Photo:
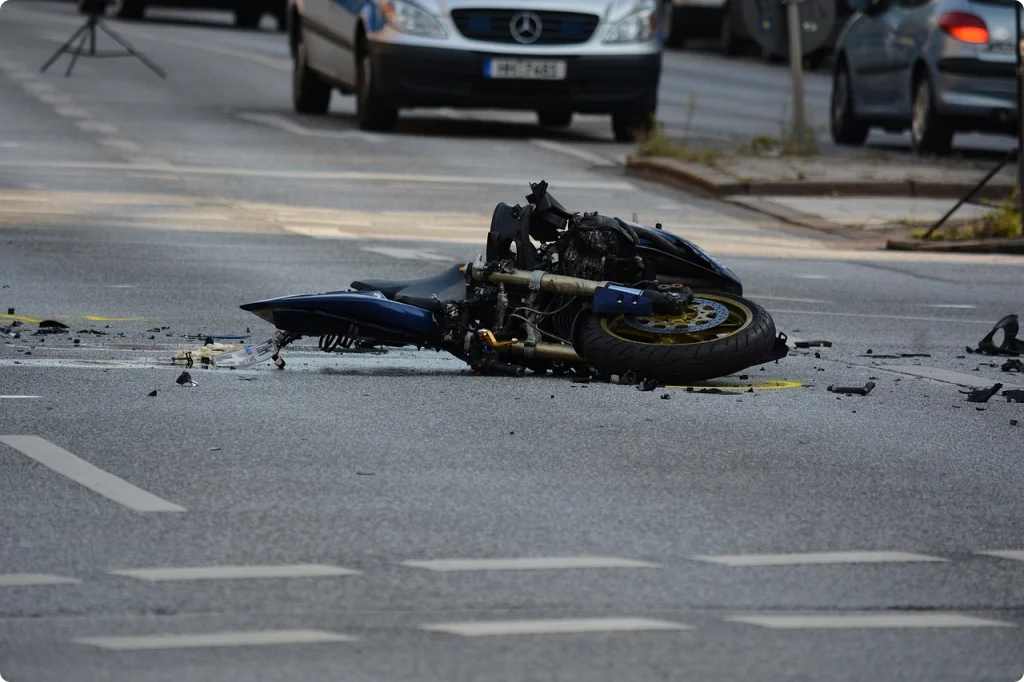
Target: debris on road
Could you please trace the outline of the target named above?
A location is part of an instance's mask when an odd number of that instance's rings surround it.
[[[932,357],[931,354],[923,353],[900,353],[900,357],[906,358],[919,357],[928,357],[928,358]]]
[[[967,395],[967,401],[974,403],[987,403],[991,397],[995,395],[1002,388],[1002,384],[998,383],[991,387],[986,389],[978,389],[970,391],[960,391],[960,393]]]
[[[188,386],[193,387],[198,385],[192,378],[188,371],[183,371],[176,380],[176,384],[183,386]]]
[[[1013,371],[1020,372],[1024,373],[1024,362],[1018,359],[1010,359],[1001,366],[1001,371],[1005,372],[1009,372]]]
[[[824,340],[813,340],[811,341],[799,341],[795,342],[795,347],[798,348],[823,347],[832,347],[832,342]]]
[[[155,397],[158,395],[158,391],[156,390],[154,390],[148,394],[147,393],[148,397]]]
[[[967,352],[991,355],[1001,355],[1018,356],[1024,354],[1024,341],[1017,339],[1019,328],[1018,315],[1010,314],[999,320],[992,329],[979,343],[977,349],[966,348]],[[1000,345],[996,346],[994,341],[995,335],[1000,332],[1004,334]]]
[[[661,399],[664,400],[668,400],[671,398],[670,394],[666,393],[662,395],[661,394]]]
[[[1007,398],[1007,402],[1024,403],[1024,390],[1015,389],[1013,390],[1008,390],[1003,392],[1002,395]]]
[[[850,395],[857,395],[866,396],[875,388],[876,384],[873,382],[869,381],[862,387],[845,387],[833,385],[828,386],[827,391],[835,393],[840,393]]]
[[[656,390],[658,386],[657,380],[653,379],[644,379],[641,383],[637,385],[637,389],[641,391],[648,392]]]
[[[1017,426],[1018,424],[1018,420],[1014,419],[1010,420],[1010,425],[1013,426]]]
[[[687,387],[687,392],[693,392],[705,394],[724,395],[741,395],[743,392],[725,390],[717,388],[704,388],[697,390],[691,387]],[[751,390],[747,392],[753,392],[752,388]]]
[[[34,335],[66,333],[70,331],[68,326],[56,320],[43,320],[38,323],[38,329]]]

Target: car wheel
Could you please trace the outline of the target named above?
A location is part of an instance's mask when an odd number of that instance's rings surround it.
[[[144,3],[139,0],[115,0],[113,7],[113,16],[119,19],[142,19],[145,9]]]
[[[833,140],[836,144],[856,146],[862,145],[867,139],[870,129],[868,125],[857,117],[854,111],[854,98],[851,78],[848,66],[843,62],[837,66],[833,80],[830,110],[830,127]]]
[[[635,142],[639,136],[649,133],[652,129],[654,116],[654,111],[642,116],[634,114],[617,114],[612,116],[612,124],[614,136],[617,142]]]
[[[662,30],[664,45],[672,47],[682,47],[685,41],[683,27],[674,7],[672,0],[666,0],[663,4]]]
[[[263,12],[259,7],[245,6],[235,10],[235,24],[237,28],[254,29],[259,27]]]
[[[372,57],[364,46],[359,53],[357,67],[357,109],[356,116],[359,127],[364,130],[385,131],[393,130],[397,125],[399,116],[398,109],[385,100],[380,94],[374,71]]]
[[[559,111],[538,111],[538,117],[539,125],[547,127],[570,127],[573,117],[573,112],[569,111]]]
[[[734,56],[740,53],[740,42],[737,38],[734,26],[735,14],[732,4],[724,6],[721,23],[721,29],[719,43],[721,52],[726,55]]]
[[[310,67],[308,59],[308,51],[302,35],[302,29],[300,25],[296,30],[298,34],[295,47],[295,55],[293,63],[293,107],[297,113],[322,115],[328,112],[332,92],[332,88]]]
[[[949,123],[935,108],[930,82],[927,75],[922,75],[916,84],[912,111],[911,134],[912,148],[915,154],[946,154],[950,152],[955,131]]]

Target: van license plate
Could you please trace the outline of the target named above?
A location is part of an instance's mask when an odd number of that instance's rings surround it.
[[[562,80],[566,79],[567,66],[565,61],[545,60],[487,59],[484,65],[484,73],[486,77],[494,79]]]

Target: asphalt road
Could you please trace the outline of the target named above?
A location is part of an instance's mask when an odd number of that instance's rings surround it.
[[[607,122],[587,120],[565,135],[508,120],[426,110],[407,117],[397,135],[363,135],[351,125],[352,102],[339,97],[326,120],[294,117],[280,36],[177,22],[111,24],[169,72],[165,82],[132,60],[83,60],[69,79],[37,68],[80,21],[67,5],[13,0],[0,17],[0,308],[2,326],[24,318],[0,347],[0,671],[8,681],[144,682],[160,680],[545,681],[649,680],[1016,681],[1024,671],[1024,532],[1021,406],[998,396],[983,406],[965,402],[964,385],[1024,387],[1024,380],[966,352],[1005,313],[1021,312],[1021,266],[1014,258],[865,252],[853,242],[769,223],[757,215],[624,177],[615,161],[623,148],[602,141]],[[534,378],[480,378],[440,354],[414,352],[324,355],[305,341],[287,353],[288,369],[194,370],[195,388],[175,385],[174,352],[199,346],[186,335],[245,334],[260,341],[273,331],[237,306],[264,297],[342,288],[357,277],[422,276],[479,253],[493,204],[519,201],[541,177],[570,208],[657,220],[706,247],[732,267],[790,338],[834,342],[719,383],[742,391],[716,395]],[[871,381],[878,387],[867,397],[836,397],[826,386]],[[62,319],[75,333],[34,336],[35,319]]]

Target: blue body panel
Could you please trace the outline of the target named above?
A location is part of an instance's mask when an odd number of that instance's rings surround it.
[[[348,333],[351,324],[360,326],[360,334],[384,340],[419,343],[440,339],[440,330],[433,314],[427,310],[387,299],[378,291],[363,292],[335,292],[323,294],[299,295],[276,298],[243,305],[242,309],[252,312],[280,329],[307,336],[340,335]]]

